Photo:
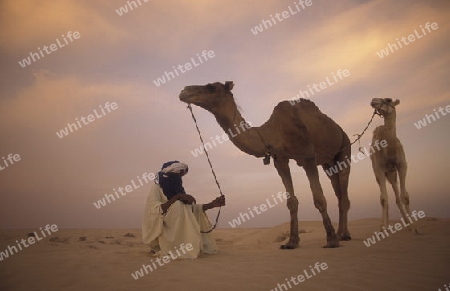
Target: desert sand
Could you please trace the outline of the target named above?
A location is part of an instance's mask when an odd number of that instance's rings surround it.
[[[378,230],[380,219],[368,219],[352,221],[348,224],[354,240],[341,243],[342,247],[334,249],[324,249],[325,235],[321,222],[300,222],[301,236],[300,248],[293,250],[280,250],[279,246],[287,237],[288,223],[265,229],[220,229],[213,231],[220,250],[217,255],[203,255],[195,260],[174,260],[136,280],[130,275],[155,258],[150,256],[148,246],[142,244],[140,229],[63,229],[0,262],[0,290],[201,290],[227,291],[232,290],[277,290],[277,284],[286,283],[285,278],[297,277],[306,271],[311,275],[310,267],[317,262],[327,264],[328,268],[295,286],[292,282],[290,290],[437,290],[450,282],[450,220],[426,217],[418,222],[421,235],[415,235],[404,229],[368,247],[363,242]],[[37,231],[31,230],[0,230],[0,251],[4,251],[8,245],[15,245],[15,241],[27,237],[27,233]],[[123,236],[131,232],[135,237]]]

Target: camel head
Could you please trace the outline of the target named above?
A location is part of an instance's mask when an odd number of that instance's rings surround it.
[[[377,112],[379,114],[385,117],[391,114],[395,113],[395,106],[399,104],[401,100],[396,99],[394,102],[391,98],[373,98],[370,104]]]
[[[226,81],[225,84],[219,82],[211,83],[206,85],[200,86],[202,85],[187,86],[181,91],[179,97],[181,101],[189,104],[191,103],[203,108],[204,109],[209,111],[214,114],[228,102],[234,100],[231,91],[234,85],[232,81]]]

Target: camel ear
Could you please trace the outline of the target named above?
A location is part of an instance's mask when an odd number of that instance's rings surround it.
[[[233,81],[226,81],[225,84],[225,88],[230,91],[233,89],[234,85]]]
[[[399,104],[400,104],[400,100],[396,99],[394,103],[394,107],[395,106]]]

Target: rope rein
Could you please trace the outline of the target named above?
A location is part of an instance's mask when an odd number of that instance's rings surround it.
[[[204,147],[204,142],[198,126],[197,121],[194,115],[192,108],[190,104],[188,104],[187,108],[189,109],[195,124],[197,130],[201,141],[209,164],[216,183],[217,185],[221,196],[225,196],[224,195],[222,191],[216,175],[209,157],[208,151],[207,151],[205,145]],[[201,233],[209,233],[217,227],[219,217],[221,212],[221,207],[223,206],[220,206],[216,217],[215,222],[211,229],[207,231],[201,231]]]
[[[375,116],[376,115],[382,116],[381,114],[376,111],[378,110],[374,110],[374,111],[370,120],[367,125],[361,133],[362,134],[355,134],[352,136],[357,136],[357,138],[349,145],[351,146],[357,142],[358,141],[359,146],[358,150],[361,152],[362,152],[362,148],[360,142],[360,140],[369,127],[371,123],[372,123]]]

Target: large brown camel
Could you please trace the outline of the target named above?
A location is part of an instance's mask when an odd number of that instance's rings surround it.
[[[380,201],[382,208],[382,216],[380,230],[384,228],[388,228],[389,221],[388,204],[388,198],[386,184],[386,178],[391,184],[396,197],[396,203],[403,217],[405,223],[408,223],[407,215],[411,216],[409,195],[406,189],[405,183],[407,171],[407,165],[405,153],[402,145],[396,134],[396,106],[400,103],[399,99],[394,101],[390,98],[373,98],[370,105],[384,118],[384,125],[378,126],[373,133],[372,144],[386,140],[387,146],[375,152],[371,155],[372,167],[381,192],[380,197]],[[420,233],[414,223],[408,227],[416,233]],[[400,192],[399,192],[397,180],[397,172],[400,182]]]
[[[300,241],[298,227],[298,201],[295,195],[289,165],[289,159],[295,160],[298,166],[303,167],[308,178],[313,195],[314,204],[321,214],[327,237],[327,243],[325,247],[333,248],[339,246],[339,240],[350,240],[351,237],[347,227],[347,217],[350,206],[347,189],[349,180],[350,166],[346,167],[329,177],[338,200],[339,208],[339,228],[336,234],[327,211],[327,203],[319,179],[317,165],[321,165],[325,169],[335,166],[339,160],[342,164],[351,153],[350,142],[345,132],[330,118],[321,112],[315,104],[309,100],[301,99],[293,104],[287,101],[280,102],[274,109],[268,121],[259,127],[251,127],[240,114],[231,91],[234,85],[232,81],[228,81],[223,84],[218,82],[201,86],[187,86],[180,93],[180,100],[188,104],[192,103],[212,113],[221,127],[229,136],[234,145],[244,152],[257,157],[273,158],[275,167],[279,174],[286,190],[290,195],[287,201],[287,206],[290,212],[290,237],[286,245],[282,245],[281,249],[293,249],[298,247]],[[239,130],[238,125],[246,125],[247,131]]]

